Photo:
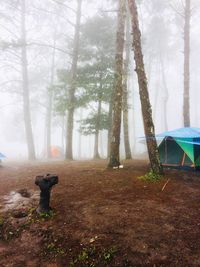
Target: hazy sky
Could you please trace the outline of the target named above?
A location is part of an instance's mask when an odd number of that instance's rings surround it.
[[[182,28],[177,26],[174,11],[169,9],[170,24],[168,26],[170,29],[170,36],[167,37],[172,40],[173,46],[173,54],[172,59],[165,61],[165,70],[167,85],[169,91],[168,108],[168,122],[169,130],[172,129],[182,127],[183,123],[182,117],[183,89],[183,32]],[[39,157],[43,152],[45,124],[45,109],[43,105],[45,102],[45,92],[49,76],[49,70],[45,62],[51,62],[51,49],[33,47],[29,52],[29,65],[31,86],[33,130],[37,154]],[[26,154],[26,150],[21,100],[20,95],[3,92],[0,91],[0,152],[4,153],[9,157],[19,156],[23,158]],[[199,87],[200,81],[200,68],[199,64],[200,50],[200,23],[199,8],[195,8],[191,24],[191,125],[195,127],[200,127],[200,112],[198,106],[198,100],[200,97]],[[134,70],[133,54],[132,53],[130,71],[130,79],[129,83],[130,95],[129,103],[130,107],[130,137],[132,149],[134,145],[134,135],[136,135],[137,151],[140,152],[145,149],[137,140],[144,135],[143,131],[138,89],[137,80]],[[162,98],[162,82],[161,75],[153,65],[149,87],[151,102],[154,107],[157,100],[157,111],[153,110],[156,132],[158,133],[163,131]],[[40,40],[44,43],[52,42],[52,30],[54,26],[48,22],[45,12],[37,13],[35,9],[36,14],[41,22],[45,24],[34,28],[34,14],[30,19],[27,26],[30,30],[27,38]],[[82,21],[95,14],[100,7],[103,11],[112,9],[111,1],[85,1],[83,5],[83,16]],[[0,51],[1,56],[0,73],[3,82],[0,86],[0,90],[7,90],[7,84],[3,84],[12,77],[16,77],[15,73],[11,68],[5,67],[5,60],[4,51]],[[143,34],[146,34],[146,29],[150,23],[152,14],[148,14],[145,10],[145,4],[149,1],[143,1],[143,3],[139,8],[140,20],[140,24]],[[58,37],[58,46],[66,49],[64,39],[72,36],[73,31],[69,24],[63,23],[59,30],[65,34]],[[93,148],[93,136],[89,137],[82,137],[81,141],[82,143],[83,156],[87,157],[92,155]],[[58,123],[54,123],[52,138],[52,144],[57,145],[62,145],[61,137],[62,133]],[[61,68],[67,64],[69,58],[57,50],[56,57],[57,68]],[[79,133],[75,131],[74,146],[77,154],[79,143]],[[0,24],[1,39],[6,38],[3,20]],[[148,73],[148,51],[144,50],[144,54],[146,65],[147,75]],[[106,133],[102,133],[101,139],[106,151]],[[9,89],[19,88],[19,84],[16,82],[10,84]],[[75,1],[70,1],[69,5],[75,9]],[[72,13],[68,13],[68,19],[74,19]],[[144,37],[147,43],[151,36],[145,35]],[[80,111],[78,110],[75,118],[79,118]],[[11,62],[11,65],[20,68]],[[33,2],[37,7],[37,1]],[[193,4],[200,2],[197,0]],[[157,41],[159,43],[159,36]],[[42,39],[42,36],[46,37]]]

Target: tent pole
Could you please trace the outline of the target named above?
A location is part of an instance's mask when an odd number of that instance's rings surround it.
[[[185,152],[184,152],[181,164],[182,167],[184,164],[185,159],[186,155]]]

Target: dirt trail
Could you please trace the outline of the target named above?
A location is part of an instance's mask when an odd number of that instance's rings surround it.
[[[117,170],[107,170],[105,161],[73,161],[71,162],[61,162],[22,164],[18,163],[6,165],[0,169],[0,202],[2,209],[5,205],[5,197],[12,191],[17,191],[24,188],[31,192],[31,196],[37,196],[27,198],[24,206],[18,205],[6,212],[1,211],[0,222],[0,266],[28,266],[32,267],[59,266],[97,267],[112,266],[126,267],[145,266],[200,266],[200,176],[192,172],[167,171],[164,179],[154,183],[146,182],[136,179],[147,171],[147,163],[143,161],[131,161],[125,162],[125,168]],[[55,173],[59,175],[59,184],[53,189],[51,204],[56,213],[49,217],[38,217],[33,209],[37,206],[38,196],[38,189],[34,184],[34,176],[46,173]],[[170,180],[162,192],[163,186],[169,178]]]

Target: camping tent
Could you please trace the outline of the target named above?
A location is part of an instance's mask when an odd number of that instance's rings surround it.
[[[158,148],[159,148],[160,159],[163,166],[169,167],[180,168],[187,168],[200,169],[200,128],[195,128],[185,127],[187,128],[182,128],[171,131],[165,132],[156,136],[156,140],[162,140]]]
[[[51,146],[51,157],[54,158],[62,158],[64,155],[62,150],[63,149],[58,146]]]
[[[4,156],[1,152],[0,155],[0,163],[2,159],[5,158],[5,154]]]
[[[0,159],[1,159],[5,158],[5,154],[4,156],[1,152],[0,155]]]

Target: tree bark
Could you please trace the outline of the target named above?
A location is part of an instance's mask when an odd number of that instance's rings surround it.
[[[130,159],[132,158],[131,153],[131,151],[129,139],[129,132],[128,113],[128,85],[127,87],[128,81],[129,70],[130,58],[130,46],[131,42],[130,37],[130,26],[129,17],[127,13],[126,24],[126,44],[125,42],[126,48],[126,56],[124,64],[124,73],[123,92],[123,121],[124,137],[125,155],[126,159]]]
[[[109,123],[108,127],[107,144],[107,157],[108,159],[110,158],[110,154],[111,138],[112,122],[112,118],[113,112],[112,114],[113,104],[113,94],[112,94],[109,105],[108,118],[109,121],[107,122]]]
[[[92,158],[97,159],[101,158],[100,157],[99,152],[99,131],[100,121],[101,111],[102,103],[101,96],[99,96],[98,107],[97,120],[96,127],[95,136],[94,151],[94,157]]]
[[[102,107],[102,92],[103,88],[102,79],[102,74],[100,74],[99,86],[98,99],[98,108],[97,115],[96,128],[95,135],[94,152],[94,157],[92,158],[97,159],[101,158],[100,157],[99,150],[99,135],[100,123],[100,119]]]
[[[82,4],[82,0],[77,0],[77,6],[76,19],[75,30],[73,48],[72,64],[71,71],[71,79],[69,91],[69,103],[68,110],[67,123],[66,130],[67,128],[66,145],[66,151],[65,158],[68,159],[73,159],[73,132],[74,120],[75,100],[76,81],[77,75],[77,71],[78,55],[79,51],[80,33],[81,14]]]
[[[28,151],[28,159],[33,161],[36,157],[35,156],[35,150],[33,136],[31,121],[30,103],[29,88],[28,66],[27,56],[27,52],[26,31],[26,9],[25,0],[21,0],[21,45],[22,43],[21,50],[21,59],[22,75],[22,79],[23,99],[23,111],[24,115],[25,129],[26,139]]]
[[[191,13],[191,9],[190,4],[191,6],[190,0],[186,0],[185,3],[185,12],[184,17],[185,21],[184,30],[184,92],[183,111],[184,127],[189,127],[190,125],[190,94],[189,90],[190,86],[190,25]]]
[[[108,167],[112,167],[119,166],[120,164],[120,158],[119,154],[120,140],[121,122],[122,104],[123,86],[122,82],[123,70],[123,62],[124,40],[125,21],[126,13],[126,1],[124,0],[119,0],[118,19],[117,32],[116,45],[115,68],[114,88],[113,90],[114,94],[113,105],[113,109],[112,130],[110,148],[110,155],[109,160]]]
[[[142,111],[144,128],[146,139],[149,157],[150,162],[152,170],[155,174],[162,174],[162,168],[160,163],[158,150],[156,141],[155,136],[154,126],[152,118],[152,111],[150,103],[148,89],[147,84],[147,80],[145,71],[142,51],[141,42],[141,35],[139,27],[137,8],[135,0],[128,0],[132,23],[133,45],[134,57],[136,65],[136,71],[138,78],[140,98]]]

